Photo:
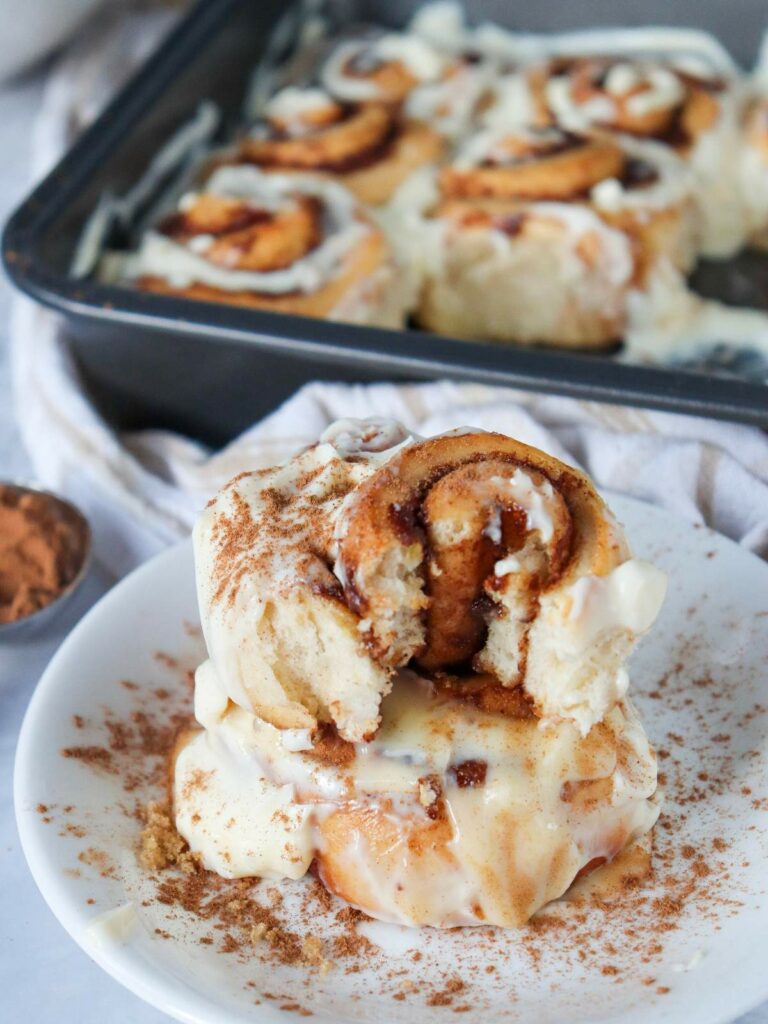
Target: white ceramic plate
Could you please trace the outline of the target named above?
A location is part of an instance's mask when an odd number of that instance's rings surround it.
[[[564,908],[562,928],[490,933],[488,929],[422,933],[374,924],[361,927],[384,950],[359,972],[347,973],[341,962],[325,976],[301,967],[270,964],[256,946],[245,955],[229,956],[199,942],[202,924],[153,900],[154,884],[136,865],[135,847],[139,826],[125,811],[153,793],[143,784],[127,795],[120,774],[93,770],[77,758],[61,757],[62,747],[104,743],[104,716],[126,719],[136,707],[162,706],[164,690],[181,688],[180,673],[201,658],[200,641],[188,624],[197,620],[190,547],[186,542],[144,566],[107,595],[71,634],[42,679],[31,702],[19,742],[15,781],[18,824],[28,863],[46,900],[71,936],[107,971],[141,997],[180,1020],[200,1022],[284,1021],[304,1009],[319,1022],[387,1021],[396,1024],[456,1020],[467,1022],[690,1022],[713,1024],[731,1020],[768,997],[768,906],[764,885],[768,832],[768,728],[768,567],[730,542],[635,501],[612,499],[637,552],[666,568],[672,581],[662,621],[634,659],[633,676],[637,702],[661,757],[667,792],[665,816],[657,830],[656,875],[643,891],[619,896],[612,910],[589,909],[574,920]],[[430,1006],[441,977],[455,971],[465,988]],[[306,889],[302,882],[281,884],[288,912]],[[335,927],[317,916],[315,934]]]

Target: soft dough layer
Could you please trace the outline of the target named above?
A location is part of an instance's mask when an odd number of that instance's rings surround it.
[[[506,706],[504,714],[491,710],[483,687],[463,700],[408,671],[400,674],[382,708],[382,725],[373,741],[351,745],[326,730],[312,743],[308,731],[280,731],[229,702],[209,662],[197,672],[196,717],[205,731],[188,734],[180,742],[172,778],[177,827],[206,866],[224,876],[301,877],[314,861],[326,887],[378,919],[409,925],[454,926],[480,923],[519,927],[545,903],[562,895],[582,870],[610,859],[653,826],[658,814],[655,756],[631,705],[622,701],[585,737],[568,721],[543,727],[522,702]]]

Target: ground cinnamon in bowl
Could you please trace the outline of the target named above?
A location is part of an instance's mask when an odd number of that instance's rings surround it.
[[[21,622],[50,605],[71,588],[81,574],[88,555],[90,532],[84,517],[70,504],[47,492],[9,484],[0,484],[0,626]]]

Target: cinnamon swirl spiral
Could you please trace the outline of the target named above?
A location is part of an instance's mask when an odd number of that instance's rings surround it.
[[[250,167],[228,167],[217,170],[201,192],[184,195],[177,208],[146,233],[136,254],[118,269],[122,277],[134,281],[141,290],[293,314],[393,326],[401,325],[406,301],[401,275],[383,235],[344,188],[306,176],[264,175]]]
[[[442,152],[443,143],[438,133],[424,123],[402,117],[397,107],[385,102],[342,102],[319,89],[288,88],[275,95],[266,108],[264,121],[239,143],[233,154],[224,156],[223,161],[255,165],[266,172],[306,172],[333,179],[347,188],[362,202],[372,206],[384,204],[402,182],[417,168],[435,161]]]

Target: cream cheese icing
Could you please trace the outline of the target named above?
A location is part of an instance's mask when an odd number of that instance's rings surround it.
[[[573,725],[563,722],[543,728],[533,719],[517,720],[489,714],[462,702],[437,700],[431,684],[410,672],[401,673],[384,705],[382,725],[372,741],[355,745],[354,765],[340,768],[286,749],[283,733],[232,704],[221,710],[221,686],[209,666],[202,667],[196,679],[196,709],[203,729],[178,754],[174,784],[177,827],[206,866],[226,876],[301,877],[315,856],[322,867],[334,832],[323,827],[338,810],[357,805],[388,807],[387,820],[408,830],[414,822],[429,825],[428,810],[438,794],[445,803],[450,832],[445,873],[430,879],[412,875],[408,860],[385,867],[376,863],[363,836],[344,853],[346,868],[358,879],[361,892],[373,887],[378,897],[373,916],[403,924],[520,924],[541,904],[563,893],[581,867],[597,858],[612,858],[617,833],[628,843],[651,828],[658,814],[655,758],[630,703],[617,705],[597,732],[585,741]],[[482,785],[461,786],[456,783],[458,765],[478,763],[485,765]],[[606,779],[601,800],[578,803],[578,789]]]

